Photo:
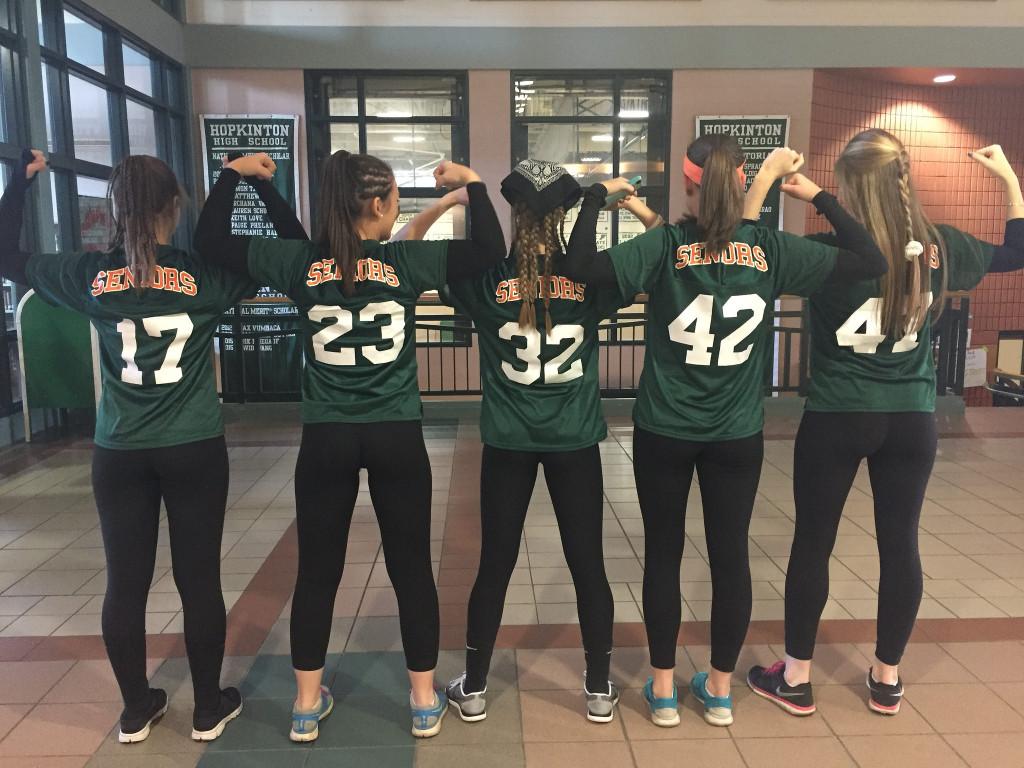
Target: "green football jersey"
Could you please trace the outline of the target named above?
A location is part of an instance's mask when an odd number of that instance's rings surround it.
[[[478,332],[483,397],[480,428],[483,442],[498,448],[527,451],[568,451],[593,446],[608,434],[600,403],[597,325],[625,304],[617,288],[590,286],[557,274],[557,262],[549,283],[552,334],[546,334],[544,302],[536,299],[537,328],[525,329],[518,322],[521,305],[519,279],[514,257],[510,257],[483,275],[450,284],[447,294],[456,308],[473,320]]]
[[[905,336],[899,341],[887,337],[881,330],[882,302],[881,279],[845,284],[829,284],[810,298],[811,334],[810,383],[806,408],[813,411],[851,412],[932,412],[935,406],[936,384],[931,338],[931,312],[920,331]],[[968,290],[977,285],[987,272],[993,256],[993,246],[949,226],[940,225],[938,229],[944,242],[945,264],[940,263],[939,251],[933,247],[931,258],[931,292],[928,303],[940,295],[943,269],[947,270],[948,290]],[[835,243],[835,235],[817,235],[811,237],[819,242]]]
[[[315,244],[307,241],[252,238],[248,254],[248,269],[255,280],[287,295],[297,306],[301,322],[305,363],[302,382],[302,418],[305,423],[403,421],[422,419],[415,348],[415,306],[422,292],[442,288],[447,274],[447,241],[363,242],[364,256],[357,260],[354,295],[345,297],[340,267]]]
[[[173,446],[223,435],[223,425],[211,358],[211,341],[224,311],[258,289],[251,281],[206,263],[195,255],[160,245],[153,285],[141,292],[136,289],[123,252],[90,252],[31,256],[26,273],[31,287],[48,303],[67,306],[88,316],[99,337],[102,391],[97,413],[95,444],[112,449],[141,449]]]
[[[664,436],[697,441],[717,441],[750,437],[763,429],[763,388],[772,345],[774,302],[780,294],[808,295],[819,288],[833,271],[838,249],[782,232],[748,224],[741,225],[722,254],[709,254],[692,223],[654,229],[609,251],[623,299],[642,292],[649,293],[646,354],[633,421],[642,428]]]

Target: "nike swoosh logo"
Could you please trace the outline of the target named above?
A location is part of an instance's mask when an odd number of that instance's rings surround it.
[[[793,698],[804,695],[802,692],[783,692],[778,686],[775,690],[776,694],[785,698]]]

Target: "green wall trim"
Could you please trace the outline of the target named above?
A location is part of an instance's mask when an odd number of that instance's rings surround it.
[[[185,25],[186,62],[192,67],[431,69],[664,69],[870,67],[902,66],[1021,67],[1020,28],[862,27],[766,27],[550,28],[352,27]]]

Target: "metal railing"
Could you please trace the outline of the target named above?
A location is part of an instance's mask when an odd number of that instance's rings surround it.
[[[294,401],[299,399],[302,356],[297,315],[278,315],[261,324],[275,329],[246,330],[245,326],[260,325],[260,321],[235,315],[224,323],[215,336],[223,398],[227,402],[268,401]],[[438,308],[444,306],[436,297],[427,296],[418,303],[416,318],[416,350],[421,395],[444,397],[478,396],[482,393],[477,331],[468,318],[453,312],[438,315]],[[602,397],[635,397],[644,363],[647,313],[643,296],[634,306],[599,325],[599,378]],[[808,303],[802,299],[798,308],[791,305],[797,300],[788,297],[774,312],[772,330],[775,349],[765,373],[765,395],[804,395],[810,374]],[[937,393],[963,395],[970,299],[968,295],[955,295],[948,299],[944,311],[933,327],[933,351],[936,362]]]

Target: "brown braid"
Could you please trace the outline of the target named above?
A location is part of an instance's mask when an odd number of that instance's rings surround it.
[[[537,327],[535,302],[538,295],[543,299],[545,310],[545,332],[550,335],[552,328],[550,310],[552,263],[555,254],[567,250],[563,229],[565,210],[561,207],[552,210],[539,220],[533,212],[521,203],[514,207],[514,220],[515,238],[513,244],[516,258],[521,304],[519,323],[524,329]],[[538,269],[538,256],[543,258],[542,273]]]
[[[123,251],[130,274],[128,281],[140,292],[151,284],[157,259],[158,229],[173,223],[176,201],[184,197],[174,173],[163,161],[151,156],[140,155],[126,157],[112,171],[108,187],[107,197],[114,227],[108,252]]]
[[[922,265],[922,259],[927,265],[927,253],[913,258],[914,263],[908,265],[905,278],[904,293],[908,297],[906,323],[908,327],[917,328],[922,314],[921,281],[922,269],[928,268]],[[897,161],[898,165],[897,171],[900,196],[905,214],[906,232],[904,243],[908,243],[916,239],[914,229],[914,222],[911,203],[911,195],[909,169],[909,158],[905,150],[901,150]]]

